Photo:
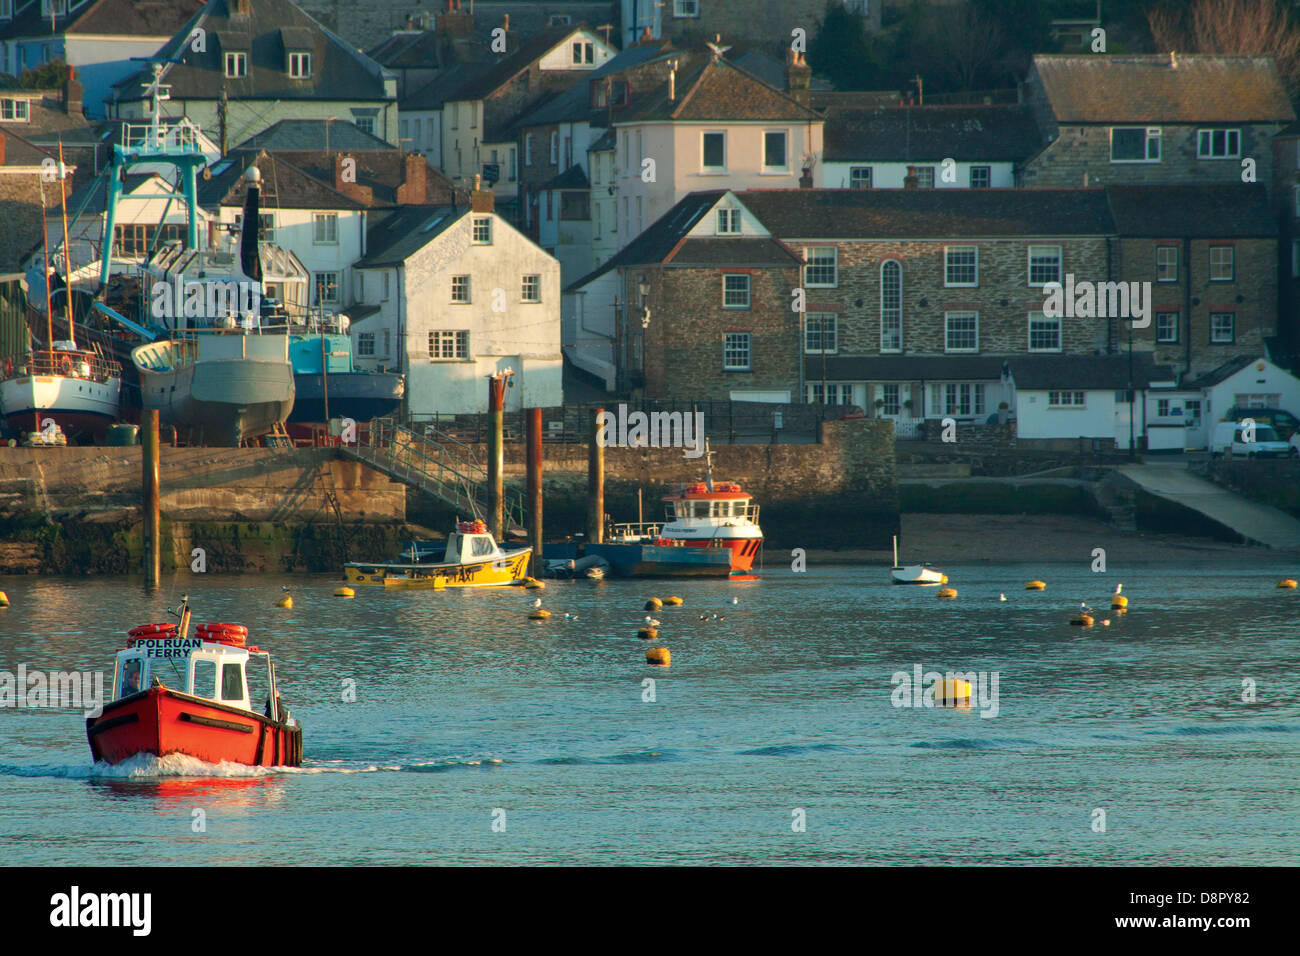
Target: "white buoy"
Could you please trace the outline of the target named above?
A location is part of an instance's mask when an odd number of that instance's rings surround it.
[[[738,597],[733,596],[731,600],[732,605],[737,605],[739,602]]]

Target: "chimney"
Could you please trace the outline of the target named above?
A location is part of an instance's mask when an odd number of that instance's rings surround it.
[[[445,34],[455,39],[467,38],[473,34],[474,26],[473,15],[462,10],[460,0],[447,0],[447,8],[445,12],[437,14],[435,18],[435,27],[438,33]]]
[[[77,116],[82,115],[83,109],[82,100],[83,90],[82,84],[76,78],[76,68],[70,66],[68,76],[63,87],[63,102],[66,115]]]
[[[809,189],[813,188],[812,164],[805,162],[802,168],[799,180],[799,188],[804,189]]]
[[[355,173],[356,169],[354,165],[348,164],[351,173],[345,181],[343,173],[346,162],[355,159],[338,153],[334,158],[334,180],[333,185],[336,190],[365,205],[373,204],[373,188],[357,183]]]
[[[421,205],[426,203],[428,163],[424,156],[416,152],[409,152],[404,155],[404,180],[396,191],[396,200],[399,205]]]
[[[639,40],[640,43],[645,43],[652,42],[654,39],[649,26],[645,26],[642,34]]]
[[[904,189],[910,190],[914,190],[918,188],[919,179],[916,172],[915,167],[908,167],[907,173],[904,179]]]
[[[494,193],[490,190],[482,190],[481,185],[481,176],[475,174],[474,181],[474,187],[470,199],[471,211],[477,213],[494,213]]]
[[[792,51],[787,56],[786,81],[788,94],[806,108],[810,105],[811,69],[806,63],[802,54]]]

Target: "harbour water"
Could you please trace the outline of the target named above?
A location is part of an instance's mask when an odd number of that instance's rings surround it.
[[[257,771],[179,759],[92,767],[80,711],[0,708],[0,860],[7,864],[819,864],[1300,864],[1300,682],[1300,592],[1274,588],[1290,571],[1271,558],[1091,571],[1088,564],[945,566],[960,597],[941,601],[932,589],[891,587],[882,567],[776,568],[769,552],[765,576],[753,582],[551,581],[547,589],[384,593],[358,588],[355,601],[332,598],[337,577],[184,575],[152,597],[128,579],[0,578],[13,606],[0,612],[0,670],[107,670],[128,626],[165,619],[163,609],[189,592],[196,619],[250,624],[252,641],[276,654],[283,696],[305,729],[302,769]],[[997,672],[998,710],[897,707],[893,674],[926,671]],[[656,612],[672,667],[649,667],[635,632],[651,594],[681,594],[686,605]],[[1085,630],[1066,623],[1083,599],[1098,609],[1098,625]],[[1132,604],[1124,617],[1106,610],[1118,580]],[[541,623],[525,619],[537,594],[554,616]],[[294,609],[275,609],[282,583],[293,588]],[[1022,590],[1031,577],[1048,581],[1041,594]]]

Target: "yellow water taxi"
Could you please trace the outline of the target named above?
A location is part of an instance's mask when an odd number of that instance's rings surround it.
[[[448,536],[445,546],[439,542],[410,542],[401,554],[407,561],[384,563],[348,563],[344,567],[347,584],[357,586],[379,586],[390,589],[421,590],[522,585],[525,581],[532,552],[531,546],[507,550],[499,546],[482,521],[460,521]]]

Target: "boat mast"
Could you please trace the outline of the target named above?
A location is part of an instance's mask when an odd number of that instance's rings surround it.
[[[69,340],[76,346],[71,293],[72,267],[68,228],[66,186],[66,168],[64,163],[63,146],[61,138],[59,144],[59,157],[60,187],[62,214],[63,246],[65,265],[65,309]]]
[[[713,492],[714,488],[712,474],[712,454],[707,436],[705,439],[705,456],[706,464],[705,481],[707,492]]]

